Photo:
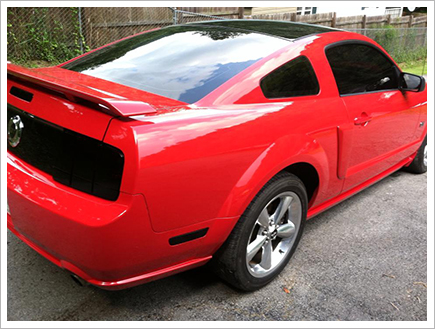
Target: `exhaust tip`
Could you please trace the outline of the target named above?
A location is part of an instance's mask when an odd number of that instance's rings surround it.
[[[70,275],[72,279],[78,286],[82,287],[86,285],[86,284],[85,280],[84,280],[78,276],[74,274],[70,274]]]

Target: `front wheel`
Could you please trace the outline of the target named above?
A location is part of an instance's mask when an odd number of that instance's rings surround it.
[[[416,156],[410,165],[404,169],[406,170],[413,173],[420,174],[427,172],[427,136],[426,136],[421,145],[418,151]]]
[[[303,183],[294,175],[283,172],[271,179],[260,191],[241,217],[226,242],[215,255],[212,265],[218,275],[233,286],[242,290],[251,291],[261,288],[274,279],[283,269],[289,261],[296,248],[301,237],[306,219],[307,207],[307,194]]]

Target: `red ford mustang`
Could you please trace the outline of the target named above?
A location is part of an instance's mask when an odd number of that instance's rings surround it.
[[[234,286],[244,290],[253,290],[264,286],[280,273],[289,261],[301,237],[305,221],[402,167],[419,174],[426,171],[427,92],[424,78],[401,71],[389,55],[375,42],[361,35],[319,26],[269,21],[239,20],[207,22],[175,26],[143,33],[108,45],[55,67],[30,69],[8,64],[8,167],[8,228],[26,243],[51,261],[88,283],[107,289],[121,289],[166,276],[210,262],[221,277]]]

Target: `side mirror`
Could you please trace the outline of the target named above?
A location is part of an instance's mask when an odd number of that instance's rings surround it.
[[[400,80],[399,78],[400,83],[399,87],[401,91],[406,91],[419,92],[424,91],[426,83],[424,77],[408,73],[401,72],[400,75]]]

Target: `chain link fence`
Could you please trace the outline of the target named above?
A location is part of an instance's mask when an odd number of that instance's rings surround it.
[[[29,66],[51,65],[63,62],[90,50],[131,35],[144,31],[176,24],[174,10],[167,7],[145,8],[137,8],[73,7],[25,8],[7,8],[7,55],[9,61]]]
[[[233,19],[233,17],[226,17],[210,15],[203,14],[199,13],[195,13],[181,10],[177,10],[173,9],[174,19],[174,24],[182,24],[214,20]]]
[[[9,61],[27,66],[46,66],[53,65],[63,62],[90,50],[131,35],[144,31],[176,24],[182,24],[209,20],[232,19],[238,19],[237,12],[228,11],[223,14],[216,12],[209,13],[195,12],[167,7],[132,7],[128,8],[116,7],[52,7],[48,8],[36,7],[29,8],[25,7],[20,8],[10,7],[7,11],[7,55]],[[348,29],[348,30],[363,34],[375,40],[387,50],[398,63],[402,62],[426,58],[427,44],[427,28],[392,28],[387,26],[386,28]],[[212,8],[201,8],[201,11]]]
[[[427,49],[427,28],[415,27],[417,28],[380,28],[358,29],[348,29],[346,30],[362,34],[372,39],[382,46],[395,60],[396,62],[400,63],[422,59],[426,59]]]
[[[79,8],[7,8],[7,53],[8,61],[23,64],[29,64],[33,61],[44,61],[48,63],[57,63],[79,55],[86,49],[84,38],[80,30]]]

